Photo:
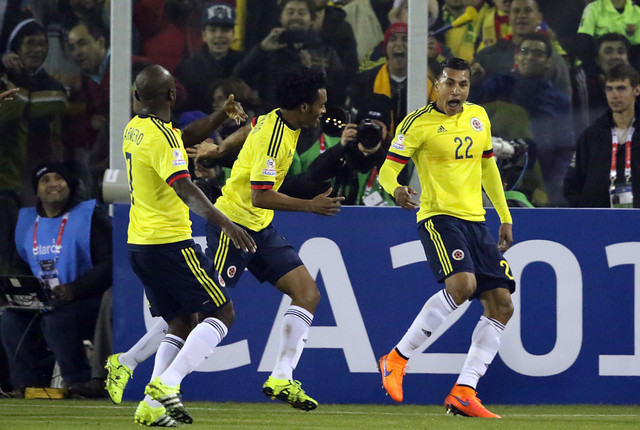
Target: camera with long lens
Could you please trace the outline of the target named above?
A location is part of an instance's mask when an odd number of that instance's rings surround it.
[[[345,126],[351,122],[349,113],[342,108],[337,106],[327,107],[326,112],[321,119],[321,126],[322,130],[327,136],[334,137],[340,137]],[[355,143],[360,142],[366,148],[374,148],[382,139],[382,129],[376,122],[369,118],[363,118],[357,125],[357,139]]]
[[[357,134],[358,140],[364,147],[368,149],[373,148],[382,140],[382,131],[381,127],[370,118],[365,118],[360,121],[357,126]]]

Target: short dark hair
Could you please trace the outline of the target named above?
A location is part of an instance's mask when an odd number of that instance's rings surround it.
[[[470,65],[464,60],[460,58],[456,57],[452,57],[444,60],[440,63],[441,71],[439,75],[442,75],[442,71],[446,68],[462,71],[466,70],[470,72]]]
[[[601,47],[603,43],[608,42],[621,42],[625,47],[628,53],[631,46],[629,41],[624,35],[617,33],[607,33],[598,37],[594,40],[594,44],[596,52],[596,54],[599,53]]]
[[[518,46],[519,49],[525,41],[528,40],[543,42],[545,45],[545,53],[548,58],[552,56],[553,48],[549,37],[542,33],[536,32],[532,33],[528,33],[523,35],[519,45]]]
[[[276,87],[276,99],[278,106],[286,110],[295,109],[303,104],[313,104],[316,100],[318,96],[318,90],[325,88],[326,84],[324,74],[318,71],[301,66],[290,69],[281,76]]]
[[[282,12],[288,3],[295,1],[298,2],[306,4],[310,13],[311,19],[311,20],[315,20],[316,16],[317,7],[314,0],[281,0],[279,1],[280,5],[280,12]]]
[[[620,81],[624,81],[625,79],[629,79],[630,85],[633,87],[640,85],[640,73],[632,66],[628,64],[617,64],[609,70],[605,77],[605,82]]]

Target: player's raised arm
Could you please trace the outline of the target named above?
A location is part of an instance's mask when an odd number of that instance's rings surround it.
[[[247,115],[240,103],[234,100],[234,96],[232,93],[225,102],[222,109],[214,112],[191,123],[184,128],[182,138],[185,147],[192,146],[201,142],[213,133],[216,129],[222,125],[227,118],[232,118],[238,125],[247,119]]]

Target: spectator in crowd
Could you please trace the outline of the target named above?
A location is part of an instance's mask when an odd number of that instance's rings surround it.
[[[80,21],[68,32],[68,48],[72,58],[81,73],[72,83],[70,91],[70,115],[66,135],[66,159],[75,161],[81,175],[87,177],[87,181],[93,195],[97,195],[99,180],[103,172],[108,166],[108,134],[110,55],[107,36],[103,27]]]
[[[408,28],[406,23],[396,22],[386,30],[383,42],[383,50],[386,59],[385,63],[375,68],[359,74],[357,84],[356,105],[361,105],[373,93],[382,94],[390,98],[392,102],[391,124],[389,130],[393,137],[395,130],[395,126],[406,116],[407,93],[408,49]],[[428,92],[432,88],[429,84]]]
[[[369,0],[353,0],[345,4],[342,8],[346,14],[346,20],[351,25],[356,41],[358,60],[359,64],[363,62],[367,56],[383,39],[383,31],[377,18],[373,10]]]
[[[235,10],[227,4],[221,3],[215,3],[208,6],[203,12],[201,21],[202,25],[202,36],[204,43],[201,49],[193,55],[179,64],[176,69],[175,75],[183,84],[187,90],[188,98],[184,110],[197,110],[207,113],[212,113],[210,87],[217,80],[229,77],[232,73],[234,67],[242,57],[242,53],[231,49],[231,44],[234,38],[234,27],[236,20]]]
[[[468,62],[472,62],[474,56],[476,39],[478,32],[477,21],[475,20],[455,28],[452,28],[441,35],[440,41],[446,44],[452,52],[453,56],[461,58]],[[459,17],[465,13],[468,3],[464,0],[445,0],[441,13],[439,22],[434,26],[438,28],[450,25]]]
[[[332,195],[345,197],[343,204],[372,206],[393,205],[393,200],[380,186],[377,180],[379,169],[384,161],[390,140],[388,131],[391,119],[391,110],[389,97],[379,94],[372,94],[358,111],[355,123],[344,124],[341,135],[337,138],[326,135],[328,130],[321,131],[318,139],[302,153],[299,141],[291,168],[281,188],[282,192],[293,197],[310,198],[330,188],[334,189]]]
[[[640,207],[640,151],[640,134],[635,129],[640,123],[640,110],[636,101],[640,93],[640,73],[628,64],[618,64],[609,70],[605,78],[605,90],[609,109],[591,126],[582,133],[578,140],[576,152],[564,182],[564,194],[570,207]]]
[[[351,82],[357,71],[359,66],[357,47],[355,36],[351,25],[346,19],[346,12],[339,5],[329,0],[314,0],[316,7],[316,17],[313,23],[313,28],[323,41],[334,49],[338,55],[345,69],[346,82]]]
[[[282,74],[291,69],[301,65],[321,72],[326,76],[329,96],[331,104],[341,104],[346,95],[344,91],[344,77],[345,69],[336,51],[317,36],[311,27],[316,15],[314,0],[283,0],[280,18],[281,27],[273,28],[267,37],[258,45],[254,46],[236,66],[234,72],[257,91],[262,102],[264,110],[271,110],[276,106],[275,95],[276,84]]]
[[[531,33],[522,37],[515,59],[517,69],[507,74],[497,75],[483,82],[481,86],[472,88],[472,102],[483,103],[498,100],[506,101],[523,107],[527,112],[531,121],[530,127],[536,145],[535,152],[541,168],[545,186],[550,206],[563,206],[562,189],[562,182],[568,168],[574,149],[574,134],[571,126],[572,122],[570,101],[567,95],[553,87],[545,76],[550,63],[552,50],[551,43],[545,35],[538,33]],[[513,0],[515,5],[518,0]]]
[[[478,31],[476,52],[494,44],[499,40],[505,38],[514,31],[509,23],[509,16],[511,0],[495,0],[484,2],[478,13],[476,20]]]
[[[624,35],[633,46],[640,47],[640,6],[636,4],[631,0],[595,0],[585,6],[580,24],[578,30],[577,47],[579,55],[588,65],[597,54],[594,50],[593,39],[608,33],[615,33]]]
[[[35,199],[30,191],[30,173],[39,163],[53,159],[61,159],[61,116],[66,113],[67,99],[64,87],[50,76],[42,66],[47,55],[48,41],[44,27],[32,18],[19,23],[12,33],[9,42],[9,52],[2,57],[5,70],[1,77],[0,91],[20,87],[13,102],[0,106],[0,134],[3,142],[0,151],[0,191],[22,198],[22,205],[30,205],[35,203]]]
[[[591,123],[602,116],[609,108],[605,92],[604,83],[604,78],[615,65],[622,64],[629,64],[629,53],[630,45],[627,38],[623,35],[615,33],[607,33],[595,39],[596,55],[594,61],[595,68],[592,72],[588,74],[586,79],[588,95],[589,115],[589,119]]]
[[[497,74],[509,72],[514,66],[515,54],[524,34],[536,32],[543,19],[536,0],[512,0],[509,15],[509,20],[513,29],[513,34],[499,40],[494,44],[476,53],[472,67],[472,82],[474,83]],[[571,83],[567,63],[557,51],[559,48],[555,45],[550,64],[546,75],[551,81],[554,87],[563,91],[567,94],[571,94]]]
[[[106,35],[110,26],[109,15],[109,2],[104,0],[40,0],[42,1],[31,2],[33,15],[46,29],[49,41],[49,52],[45,61],[44,66],[51,76],[68,88],[80,71],[72,59],[67,46],[68,31],[79,22],[83,22],[103,27]]]
[[[9,358],[12,384],[15,390],[30,386],[48,386],[52,374],[42,375],[35,371],[42,357],[32,347],[40,331],[59,366],[64,383],[74,392],[92,396],[105,396],[101,383],[93,385],[93,390],[88,390],[91,385],[91,369],[86,356],[83,340],[88,339],[93,340],[95,324],[103,293],[112,284],[112,226],[108,215],[97,205],[95,200],[82,200],[78,187],[78,182],[63,163],[47,162],[37,167],[33,174],[32,185],[37,198],[36,207],[23,208],[20,212],[15,234],[15,244],[19,254],[29,266],[33,275],[43,280],[51,291],[55,307],[53,311],[34,314],[9,310],[3,313],[1,323],[2,342]]]

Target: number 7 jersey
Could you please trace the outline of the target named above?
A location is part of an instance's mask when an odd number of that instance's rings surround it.
[[[411,158],[414,162],[422,189],[417,220],[420,221],[435,215],[448,215],[471,221],[483,221],[485,212],[482,202],[482,187],[483,171],[482,160],[493,156],[490,122],[483,107],[465,102],[461,113],[449,117],[437,108],[436,103],[432,102],[426,106],[411,113],[400,123],[385,162],[398,172]],[[394,190],[386,190],[392,194]]]

